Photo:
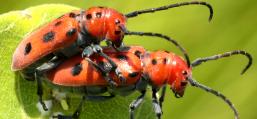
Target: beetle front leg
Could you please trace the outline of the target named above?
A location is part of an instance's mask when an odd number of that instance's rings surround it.
[[[107,40],[106,39],[106,44],[108,47],[112,47],[114,49],[118,52],[119,52],[123,51],[125,46],[123,42],[121,43],[120,47],[116,47],[111,41]]]

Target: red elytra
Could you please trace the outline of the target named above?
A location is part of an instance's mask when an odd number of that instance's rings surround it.
[[[25,38],[22,40],[16,49],[13,55],[12,64],[12,70],[15,70],[14,71],[23,69],[27,67],[41,58],[55,51],[68,46],[76,41],[78,37],[78,34],[74,33],[80,31],[78,27],[78,23],[74,18],[70,17],[70,14],[66,14],[60,18],[53,21],[39,28],[35,31],[31,33]],[[68,34],[72,29],[76,31],[75,32],[68,35]]]
[[[63,86],[75,86],[73,87],[80,86],[106,86],[107,84],[106,80],[104,80],[102,74],[93,66],[86,60],[85,60],[79,55],[77,55],[65,61],[55,69],[48,72],[47,75],[48,78],[52,83]],[[126,84],[124,85],[131,85],[136,83],[140,77],[142,73],[142,66],[141,61],[138,57],[137,52],[145,52],[145,50],[141,47],[134,47],[125,51],[119,52],[118,53],[114,50],[111,48],[104,48],[104,53],[105,53],[117,64],[119,69],[122,73],[123,77],[124,75],[126,79]],[[108,63],[105,58],[99,57],[95,57],[93,56],[91,57],[96,63],[101,64]],[[120,86],[121,82],[115,75],[111,73],[110,75],[116,83],[117,82]],[[75,68],[79,67],[78,73],[74,74],[73,75],[72,70],[77,69]],[[134,76],[130,76],[132,73],[136,73],[138,75]]]

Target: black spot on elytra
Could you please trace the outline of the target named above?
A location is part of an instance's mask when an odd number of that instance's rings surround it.
[[[129,77],[133,78],[139,75],[139,72],[131,72],[133,73],[129,73]]]
[[[75,18],[76,16],[76,14],[71,12],[69,15],[70,18]]]
[[[121,32],[122,31],[115,31],[115,35],[119,35]]]
[[[96,15],[97,18],[101,18],[102,14],[101,12],[97,12]]]
[[[101,8],[105,8],[102,6],[98,6],[98,8],[103,9]]]
[[[163,60],[163,64],[166,64],[167,62],[167,58],[164,58]]]
[[[59,26],[62,22],[63,21],[59,21],[55,23],[55,26]]]
[[[156,59],[152,59],[152,64],[155,65],[157,64],[157,60]]]
[[[117,58],[120,60],[127,60],[129,58],[125,55],[123,55],[119,54],[118,56],[117,54]]]
[[[67,31],[66,36],[71,36],[75,34],[77,30],[75,29],[77,28],[73,28]]]
[[[139,58],[140,58],[142,53],[139,51],[137,50],[133,53]]]
[[[87,20],[89,20],[93,17],[92,16],[91,14],[87,14],[86,17]]]
[[[29,43],[27,43],[25,47],[24,54],[25,55],[29,54],[32,48],[30,41]]]
[[[71,71],[72,75],[74,76],[79,75],[82,70],[82,64],[78,63],[76,64],[75,64]]]
[[[52,31],[49,32],[43,35],[43,41],[46,42],[53,40],[55,36],[55,33]]]

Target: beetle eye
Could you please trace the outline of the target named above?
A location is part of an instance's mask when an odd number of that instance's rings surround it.
[[[187,75],[187,71],[183,70],[182,73],[183,75]]]
[[[116,19],[115,22],[116,26],[118,24],[120,24],[120,20]]]

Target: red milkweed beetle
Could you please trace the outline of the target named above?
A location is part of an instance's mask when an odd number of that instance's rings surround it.
[[[102,52],[102,48],[98,45],[102,40],[112,41],[106,44],[108,44],[116,49],[121,46],[124,35],[131,35],[150,36],[163,38],[170,41],[178,47],[183,53],[189,65],[189,58],[184,48],[179,45],[176,41],[164,35],[158,33],[142,32],[131,32],[127,30],[125,26],[127,18],[131,18],[142,14],[155,12],[181,6],[190,5],[203,5],[208,7],[210,11],[210,15],[209,20],[211,20],[213,15],[213,11],[211,5],[205,2],[196,1],[192,2],[184,2],[160,7],[136,11],[124,15],[111,8],[99,7],[92,7],[85,11],[74,11],[66,14],[39,28],[33,32],[28,35],[25,39],[23,39],[16,49],[13,55],[12,64],[12,71],[20,71],[25,79],[34,79],[36,75],[40,75],[46,70],[38,68],[46,62],[49,61],[59,62],[50,68],[54,68],[65,59],[82,52],[82,57],[86,58],[95,53],[96,53],[108,60],[112,66],[111,71],[115,71],[115,73],[119,78],[120,80],[125,81],[125,79],[117,68],[117,66],[107,55]],[[114,86],[117,84],[113,81],[108,79],[108,83],[112,86]],[[47,70],[51,70],[48,67]],[[43,108],[46,110],[48,108]]]
[[[106,55],[102,51],[102,49],[99,45],[100,42],[104,40],[110,41],[108,44],[116,49],[121,46],[124,35],[130,35],[151,36],[163,38],[167,40],[172,41],[184,54],[187,61],[189,61],[188,56],[183,48],[174,40],[168,37],[161,34],[156,33],[136,32],[131,32],[127,30],[125,26],[127,18],[131,18],[141,14],[150,13],[154,12],[168,9],[181,6],[190,5],[203,5],[208,7],[210,11],[210,15],[209,20],[212,18],[213,12],[211,5],[205,2],[195,1],[193,2],[185,2],[154,8],[136,11],[124,15],[113,9],[104,7],[92,7],[85,11],[75,11],[65,14],[62,16],[45,25],[42,26],[30,34],[25,38],[21,42],[16,49],[13,55],[12,64],[12,70],[17,71],[21,70],[22,74],[28,79],[34,78],[35,69],[45,62],[51,60],[59,60],[61,61],[78,53],[82,53],[82,57],[88,57],[93,54],[96,53],[105,58],[109,61],[112,66],[112,70],[115,70],[117,76],[119,76],[120,80],[125,80],[120,71],[116,69],[116,64]],[[109,85],[115,85],[115,81],[109,81]]]
[[[61,64],[55,69],[45,72],[47,81],[52,85],[65,88],[66,87],[80,88],[84,89],[82,93],[83,97],[81,102],[75,113],[71,116],[58,115],[53,117],[61,119],[67,117],[74,118],[78,118],[80,110],[81,110],[84,100],[102,100],[109,99],[117,95],[127,95],[136,90],[141,92],[140,96],[130,104],[130,118],[134,119],[134,111],[143,101],[146,91],[147,85],[152,86],[152,102],[157,118],[160,119],[162,112],[162,103],[165,97],[166,85],[169,85],[177,98],[182,97],[184,94],[185,88],[189,82],[192,86],[198,87],[219,97],[229,105],[234,112],[236,119],[239,119],[238,112],[230,100],[226,98],[223,94],[197,82],[198,81],[192,79],[192,68],[199,65],[203,62],[209,61],[240,54],[245,56],[250,60],[244,69],[243,68],[242,74],[252,65],[252,58],[250,54],[241,50],[237,50],[203,58],[196,59],[192,64],[188,64],[179,56],[171,52],[162,51],[148,52],[142,47],[138,46],[130,46],[120,52],[116,52],[112,49],[108,48],[104,48],[103,52],[107,54],[118,66],[118,67],[127,80],[125,84],[121,83],[116,76],[111,72],[109,76],[104,72],[108,72],[110,65],[105,59],[93,56],[91,57],[94,62],[84,60],[79,55],[72,57]],[[104,79],[111,80],[110,78],[117,82],[118,86],[112,91],[108,90],[108,83]],[[44,69],[53,66],[54,62],[48,62],[41,68]],[[157,92],[162,88],[161,96],[157,100]],[[106,96],[100,95],[105,92],[109,92],[111,96]],[[40,80],[39,76],[36,80]],[[42,89],[41,83],[39,85]]]

